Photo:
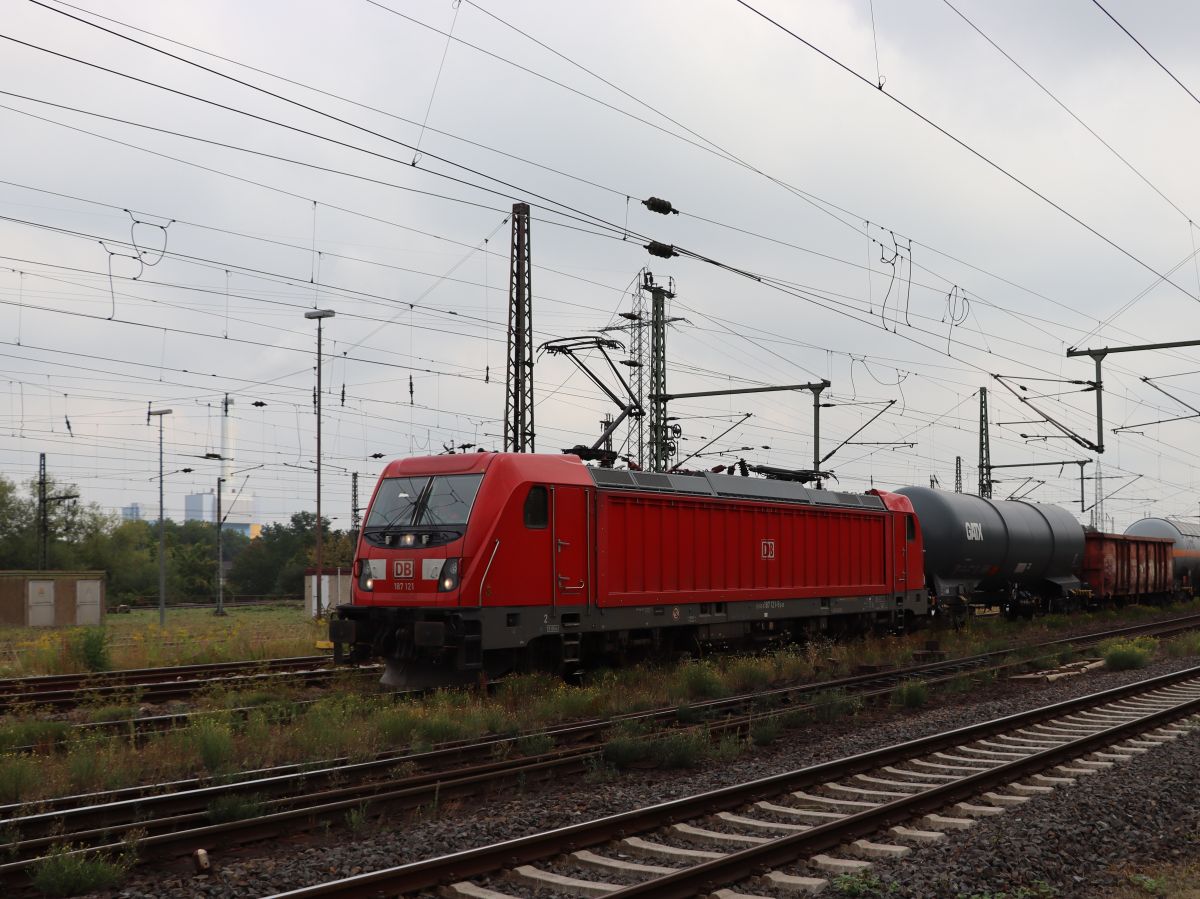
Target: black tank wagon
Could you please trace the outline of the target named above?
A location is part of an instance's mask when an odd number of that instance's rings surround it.
[[[1008,615],[1024,615],[1065,609],[1076,603],[1081,583],[1078,576],[1084,553],[1084,529],[1070,513],[1056,506],[1019,501],[999,501],[922,487],[905,487],[895,491],[911,500],[925,535],[925,574],[935,608],[961,615],[968,603],[1000,605]]]

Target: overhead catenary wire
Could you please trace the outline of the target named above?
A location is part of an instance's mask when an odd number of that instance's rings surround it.
[[[935,130],[1003,176],[1074,222],[1121,254],[1194,300],[1200,301],[1200,297],[1171,280],[1145,261],[1077,216],[1036,188],[910,105],[889,92],[881,91],[876,88],[876,92],[899,106]],[[745,0],[734,0],[739,4],[810,49],[854,78],[874,88],[870,81],[845,63],[815,45],[777,20],[760,11]]]

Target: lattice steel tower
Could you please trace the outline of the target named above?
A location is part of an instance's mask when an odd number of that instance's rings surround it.
[[[990,458],[990,439],[988,417],[987,392],[986,388],[980,388],[979,465],[979,497],[992,499],[991,465]]]
[[[647,361],[645,347],[645,334],[647,313],[646,298],[640,282],[633,296],[629,329],[630,339],[630,364],[634,396],[640,409],[646,410],[646,377]],[[639,467],[646,468],[646,416],[643,414],[631,419],[630,427],[634,456]]]
[[[649,396],[650,402],[649,451],[649,469],[658,472],[668,469],[671,453],[669,434],[666,419],[666,320],[665,301],[676,296],[673,291],[654,282],[652,273],[646,271],[644,275],[643,286],[651,293],[650,333],[651,331]]]
[[[533,383],[534,352],[532,314],[530,227],[530,206],[525,203],[517,203],[513,205],[510,267],[510,294],[509,298],[504,447],[505,451],[520,452],[535,452]]]

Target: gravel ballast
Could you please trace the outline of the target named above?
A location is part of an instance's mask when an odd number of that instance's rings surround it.
[[[411,821],[392,820],[354,833],[339,821],[330,834],[304,842],[287,841],[250,847],[235,854],[211,853],[213,873],[197,877],[180,865],[174,871],[136,871],[122,889],[97,895],[131,897],[240,897],[261,896],[479,846],[820,763],[1055,702],[1199,664],[1199,659],[1164,661],[1140,671],[1094,673],[1030,687],[993,686],[980,692],[931,697],[932,702],[949,704],[918,712],[871,710],[855,718],[784,732],[773,746],[745,754],[729,765],[710,762],[690,771],[639,771],[557,783],[553,789],[538,787],[523,794],[439,808],[436,817]],[[884,886],[882,896],[965,898],[1008,891],[1009,896],[1097,897],[1124,879],[1112,867],[1129,862],[1195,856],[1200,830],[1200,734],[1193,734],[987,820],[938,847],[922,847],[902,862],[876,864],[872,872]]]

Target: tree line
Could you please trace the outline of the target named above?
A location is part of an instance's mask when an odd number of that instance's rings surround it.
[[[104,512],[96,503],[48,503],[47,570],[103,570],[107,576],[107,594],[110,604],[158,599],[158,521],[122,520],[119,515]],[[286,523],[265,525],[254,540],[225,527],[222,534],[226,596],[297,596],[303,592],[303,569],[315,566],[315,514],[300,511]],[[217,535],[215,523],[207,521],[176,522],[168,519],[164,526],[168,602],[216,601]],[[20,485],[0,474],[0,570],[30,570],[38,568],[39,552],[38,485],[36,479]],[[326,567],[349,567],[353,558],[353,543],[347,531],[331,531],[326,519],[323,556]],[[79,492],[74,486],[48,480],[46,494],[52,496]]]

